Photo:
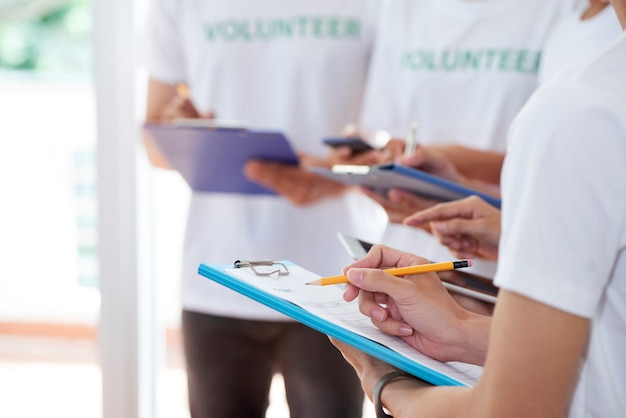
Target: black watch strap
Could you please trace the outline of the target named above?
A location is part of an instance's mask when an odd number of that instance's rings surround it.
[[[384,411],[381,399],[382,389],[389,383],[393,380],[399,378],[410,378],[415,379],[414,376],[402,370],[396,370],[386,374],[379,379],[376,384],[374,390],[374,405],[376,414],[376,418],[392,418],[392,416],[388,414]]]

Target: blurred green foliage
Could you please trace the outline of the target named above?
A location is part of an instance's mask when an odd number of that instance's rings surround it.
[[[92,66],[92,56],[91,37],[92,29],[91,0],[10,0],[0,11],[0,69],[33,71],[51,73],[90,73]]]

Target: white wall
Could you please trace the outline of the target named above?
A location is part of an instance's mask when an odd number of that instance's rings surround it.
[[[139,245],[151,241],[142,237],[151,231],[151,212],[144,209],[149,206],[143,193],[147,188],[138,186],[143,177],[137,158],[138,154],[135,65],[137,28],[134,2],[125,0],[94,0],[94,31],[98,140],[99,240],[100,288],[101,296],[100,343],[103,384],[103,418],[135,418],[154,417],[156,357],[155,291],[149,266],[151,247]]]

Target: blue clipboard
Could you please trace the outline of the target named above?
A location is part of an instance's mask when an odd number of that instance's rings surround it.
[[[372,324],[369,319],[358,311],[358,301],[345,302],[342,297],[343,290],[337,286],[304,286],[304,283],[320,277],[288,261],[275,262],[289,269],[289,276],[258,276],[250,270],[236,269],[233,265],[215,264],[201,264],[198,270],[199,274],[288,316],[301,323],[353,346],[379,359],[408,372],[434,385],[457,386],[473,386],[482,373],[482,367],[457,362],[443,363],[423,355],[397,337],[386,335]],[[309,300],[299,296],[303,291],[317,293]],[[354,325],[362,322],[358,330],[354,332]]]
[[[149,123],[144,125],[144,129],[155,142],[173,168],[179,172],[194,192],[211,192],[274,195],[273,191],[246,179],[242,170],[246,162],[251,159],[265,160],[297,165],[298,159],[288,140],[282,133],[231,128],[210,128],[194,126],[179,126]]]
[[[383,193],[392,188],[404,189],[423,196],[443,201],[450,201],[476,195],[495,207],[501,208],[501,200],[489,195],[438,176],[410,167],[394,164],[382,164],[369,166],[343,165],[336,165],[331,169],[319,167],[310,167],[310,171],[336,181],[350,185],[368,187],[379,193]]]

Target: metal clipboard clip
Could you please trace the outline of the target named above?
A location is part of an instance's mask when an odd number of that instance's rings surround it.
[[[243,268],[247,267],[251,269],[257,276],[269,276],[278,273],[279,276],[284,276],[289,275],[289,271],[287,267],[284,263],[271,260],[246,261],[242,260],[237,260],[233,263],[235,268]],[[280,266],[280,268],[267,272],[262,271],[258,271],[254,266]]]

